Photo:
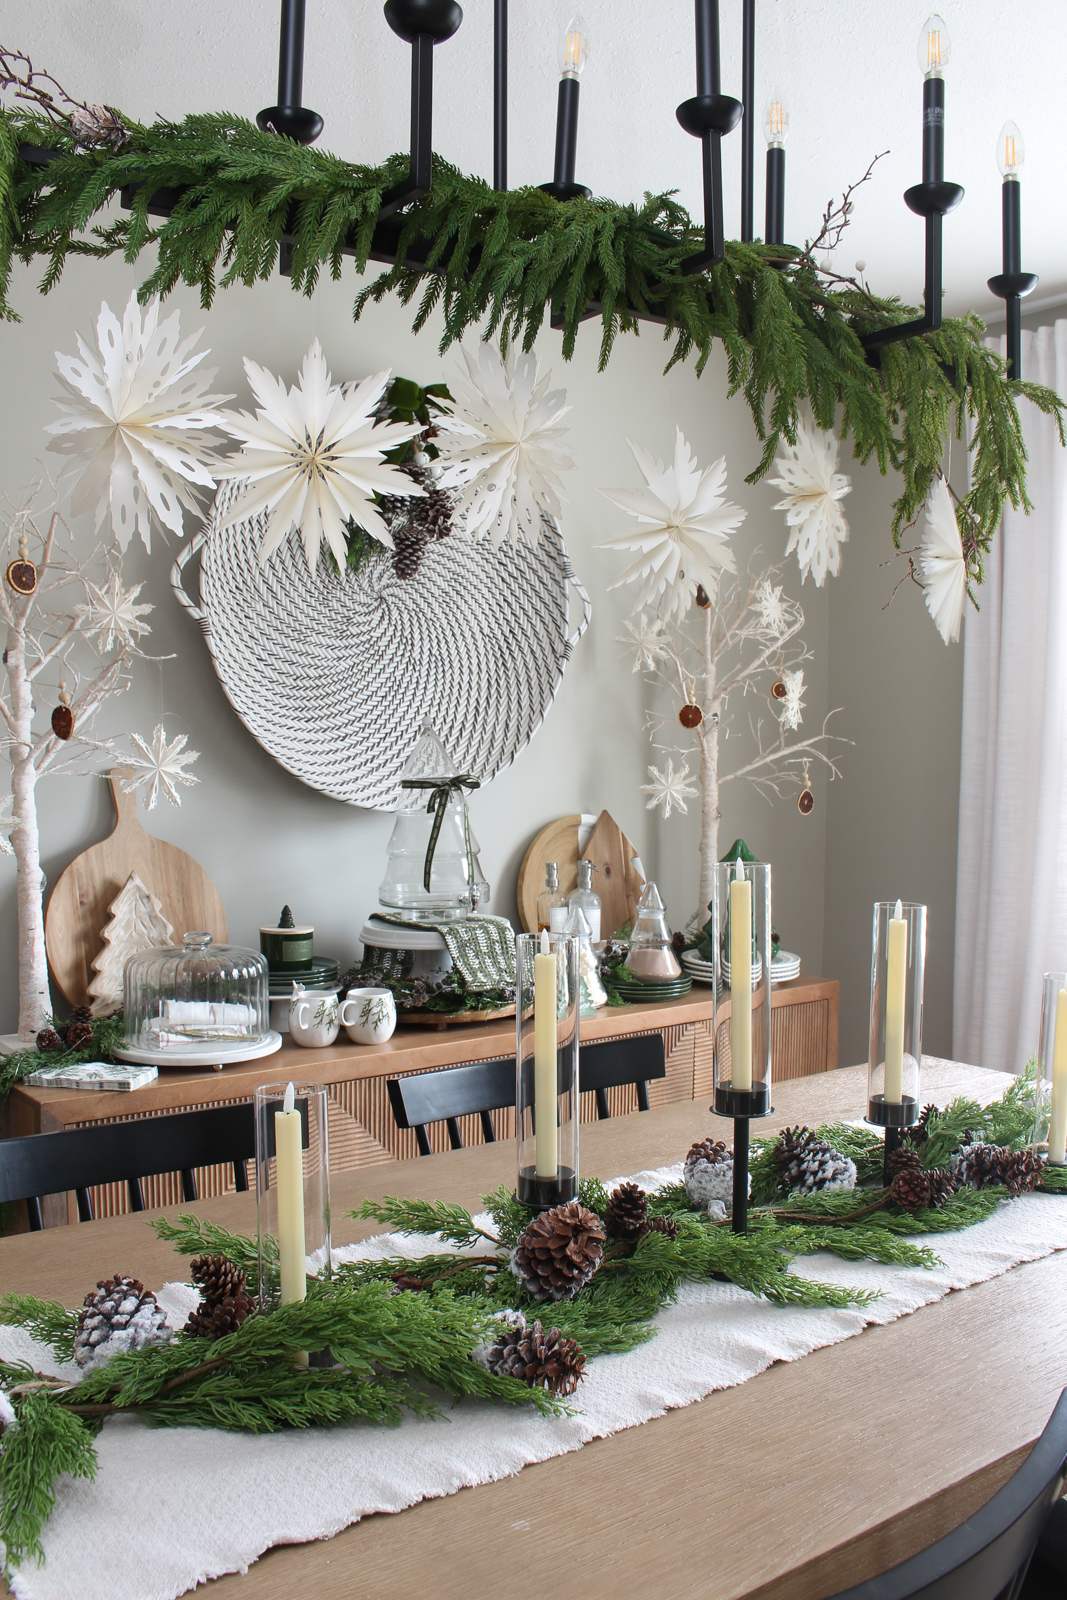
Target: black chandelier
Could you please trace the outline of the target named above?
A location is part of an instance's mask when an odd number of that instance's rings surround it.
[[[755,0],[742,0],[742,99],[722,94],[719,0],[695,0],[696,94],[676,108],[679,125],[702,142],[704,248],[682,263],[682,273],[694,274],[725,259],[722,183],[722,140],[741,124],[741,241],[754,240],[754,94]],[[870,362],[877,364],[882,346],[936,330],[942,326],[942,222],[964,197],[963,187],[944,178],[945,81],[951,46],[943,20],[935,12],[926,22],[919,37],[918,62],[923,75],[922,180],[904,192],[906,206],[925,220],[924,315],[861,335]],[[407,176],[384,195],[369,256],[389,263],[395,259],[402,223],[401,212],[429,192],[432,184],[433,52],[456,33],[464,17],[457,0],[386,0],[383,14],[391,30],[411,46],[410,164]],[[1010,121],[998,139],[998,163],[1002,176],[1002,271],[987,284],[1007,305],[1007,377],[1021,377],[1021,300],[1036,287],[1038,276],[1021,271],[1020,172],[1023,156],[1022,136]],[[591,194],[576,178],[580,78],[588,57],[588,38],[580,17],[574,17],[563,31],[559,53],[560,71],[553,178],[539,187],[562,203]],[[258,126],[309,146],[322,132],[323,118],[302,104],[305,0],[282,0],[277,104],[258,113]],[[780,97],[772,96],[762,116],[767,145],[764,244],[784,246],[785,146],[789,125],[788,108]],[[507,189],[507,135],[508,0],[494,0],[494,189]],[[150,198],[150,213],[168,215],[176,197],[161,190]],[[279,266],[287,272],[292,260],[292,242],[283,241]],[[45,151],[23,153],[28,159],[52,157]],[[421,266],[415,248],[407,253],[412,266]],[[664,321],[654,310],[640,313],[650,320]],[[586,316],[599,315],[600,306],[589,304]]]

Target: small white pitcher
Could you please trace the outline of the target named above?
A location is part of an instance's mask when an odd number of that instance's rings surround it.
[[[289,1031],[292,1042],[306,1048],[318,1048],[330,1045],[336,1040],[340,1026],[337,990],[329,991],[315,990],[310,993],[300,984],[294,983],[292,996],[289,1003]]]
[[[340,1009],[340,1019],[349,1037],[354,1043],[367,1045],[384,1043],[393,1035],[397,1021],[395,1000],[391,990],[380,987],[359,987],[349,989]]]

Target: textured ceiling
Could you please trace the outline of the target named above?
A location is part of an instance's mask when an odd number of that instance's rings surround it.
[[[922,222],[903,207],[902,190],[920,179],[921,81],[915,51],[928,0],[757,0],[756,111],[772,89],[783,93],[792,112],[787,168],[786,234],[794,243],[816,234],[826,201],[862,174],[874,153],[889,151],[856,199],[855,214],[833,264],[848,273],[861,258],[873,289],[918,303],[923,269]],[[985,280],[1000,269],[1000,178],[993,158],[996,135],[1009,116],[1021,126],[1028,152],[1023,178],[1023,267],[1042,276],[1029,309],[1067,300],[1067,218],[1062,109],[1067,70],[1067,0],[942,0],[953,47],[947,84],[946,177],[966,186],[965,200],[944,224],[946,310],[997,313]],[[112,103],[143,120],[217,108],[251,114],[275,100],[278,0],[2,0],[0,34],[6,46],[25,49],[79,98]],[[698,147],[675,123],[674,106],[694,92],[692,0],[580,0],[593,50],[582,84],[577,177],[597,192],[625,201],[672,187],[696,215],[700,206]],[[347,158],[374,161],[407,144],[409,51],[386,28],[378,0],[308,0],[304,98],[327,122],[320,144]],[[564,0],[511,0],[510,183],[539,182],[551,177],[558,31],[570,12]],[[436,51],[434,148],[464,169],[492,175],[492,0],[464,0],[465,21],[456,37]],[[740,0],[721,0],[724,92],[740,93]],[[738,235],[740,134],[725,141],[727,235]],[[757,127],[757,233],[762,231],[764,141]]]

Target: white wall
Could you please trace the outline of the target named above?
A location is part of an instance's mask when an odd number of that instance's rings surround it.
[[[776,553],[785,546],[782,518],[771,510],[776,491],[742,482],[759,455],[744,400],[726,401],[725,363],[717,355],[700,381],[689,368],[661,376],[667,353],[656,328],[621,340],[605,375],[596,373],[598,330],[590,325],[569,368],[559,358],[559,335],[547,334],[538,348],[569,392],[575,459],[564,523],[568,548],[593,601],[594,615],[545,725],[514,766],[472,799],[472,814],[493,891],[492,909],[512,913],[517,869],[530,838],[547,820],[576,811],[611,810],[660,884],[673,922],[683,924],[694,908],[699,819],[695,808],[663,824],[638,792],[653,754],[643,731],[644,688],[615,643],[633,599],[606,587],[625,565],[623,556],[590,548],[624,521],[595,490],[639,481],[626,436],[666,454],[679,424],[705,463],[726,452],[731,492],[750,512],[734,543],[742,565],[755,545]],[[220,887],[234,941],[256,944],[258,924],[272,919],[284,900],[317,927],[320,952],[354,956],[359,926],[375,904],[391,820],[385,815],[348,807],[307,788],[279,767],[253,740],[225,701],[197,627],[175,602],[167,577],[174,550],[154,542],[152,554],[131,547],[125,570],[156,606],[148,648],[176,660],[137,668],[132,691],[106,709],[100,725],[148,732],[163,713],[170,736],[182,731],[202,754],[194,769],[202,784],[184,793],[180,812],[161,802],[147,825],[199,859]],[[387,366],[425,382],[447,374],[456,357],[437,355],[438,329],[410,334],[410,313],[391,301],[352,324],[350,308],[359,283],[351,274],[340,284],[324,283],[310,302],[292,292],[286,280],[226,291],[205,314],[189,290],[175,293],[184,332],[204,325],[219,388],[252,403],[240,363],[245,353],[291,380],[311,338],[319,335],[337,378],[355,377]],[[53,351],[74,351],[77,330],[88,336],[103,297],[118,311],[143,274],[116,262],[75,261],[51,296],[36,294],[36,271],[18,270],[12,296],[24,320],[2,330],[5,382],[0,400],[0,483],[15,496],[44,454],[44,426],[54,415]],[[775,867],[775,919],[787,947],[799,951],[809,973],[822,967],[826,781],[813,769],[818,804],[811,819],[801,818],[792,799],[771,806],[739,785],[726,787],[721,848],[739,834]],[[43,779],[39,792],[43,863],[52,883],[73,856],[110,831],[110,799],[102,781]],[[804,729],[821,721],[826,704],[828,598],[807,585],[803,598],[808,611],[807,639],[815,650]],[[0,1023],[15,1015],[15,903],[13,862],[0,860]],[[849,693],[841,729],[855,733],[860,721]],[[737,710],[738,739],[745,739],[750,702]],[[42,717],[49,713],[54,684],[41,687]],[[795,566],[785,579],[790,594],[801,593]],[[86,517],[76,531],[84,543],[92,531]],[[722,770],[740,747],[728,742]]]

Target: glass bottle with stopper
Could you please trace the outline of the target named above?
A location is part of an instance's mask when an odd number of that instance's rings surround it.
[[[558,867],[557,862],[547,862],[546,867],[546,875],[545,886],[538,897],[537,904],[537,932],[547,928],[551,934],[562,930],[568,915],[568,904],[567,895],[559,888]]]
[[[580,906],[585,915],[593,942],[598,943],[601,938],[601,899],[592,888],[591,880],[593,871],[597,870],[592,862],[583,858],[578,861],[578,888],[571,893],[568,904],[570,909]]]
[[[680,977],[682,969],[673,947],[672,934],[668,925],[662,900],[655,884],[649,882],[642,896],[643,904],[636,918],[631,935],[625,969],[639,979],[660,981]]]
[[[607,1004],[607,994],[600,977],[598,958],[594,950],[590,927],[582,907],[576,904],[569,909],[562,931],[578,940],[578,966],[580,989],[581,1015],[592,1015],[596,1009]]]

